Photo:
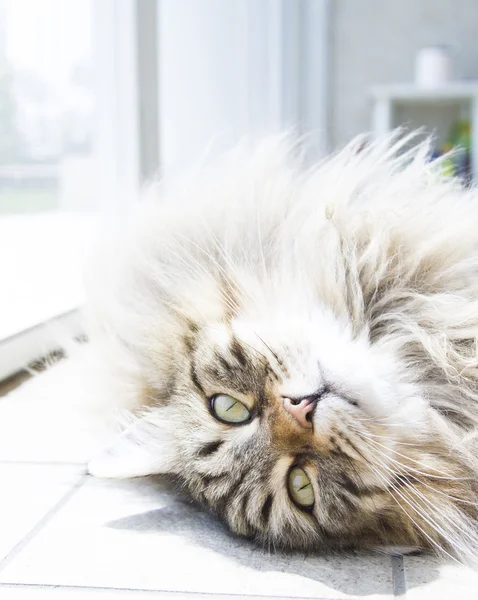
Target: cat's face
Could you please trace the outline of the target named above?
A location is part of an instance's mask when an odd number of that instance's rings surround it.
[[[245,314],[200,325],[194,324],[182,331],[182,350],[170,359],[173,371],[164,406],[156,407],[123,438],[124,444],[109,451],[120,468],[94,464],[89,468],[94,474],[118,476],[168,472],[179,475],[195,499],[206,505],[227,522],[233,532],[253,538],[270,547],[296,549],[389,545],[441,547],[449,540],[438,527],[432,507],[443,506],[446,498],[464,491],[453,491],[453,480],[461,468],[441,441],[429,409],[418,388],[406,382],[406,371],[386,345],[370,343],[367,331],[355,336],[345,320],[337,318],[328,310],[318,310],[296,314],[276,310],[260,317]]]
[[[169,427],[176,433],[177,447],[173,470],[182,477],[194,496],[224,518],[234,532],[255,538],[273,546],[301,549],[327,545],[347,546],[356,543],[417,543],[417,536],[411,535],[397,504],[400,499],[401,478],[427,435],[427,413],[424,402],[413,386],[402,383],[399,364],[386,350],[371,346],[365,336],[353,339],[350,329],[325,310],[302,317],[279,313],[257,320],[243,316],[193,329],[188,335],[188,350],[181,365],[182,372],[168,407]],[[438,468],[435,459],[429,456],[429,469]],[[398,459],[404,470],[389,468]]]

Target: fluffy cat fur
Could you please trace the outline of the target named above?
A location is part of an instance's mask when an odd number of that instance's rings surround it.
[[[411,139],[395,136],[369,144],[362,138],[314,167],[305,167],[299,148],[284,135],[239,148],[167,189],[159,185],[142,204],[121,237],[94,267],[89,286],[90,338],[107,391],[117,405],[132,411],[131,425],[89,466],[93,475],[119,477],[165,473],[175,473],[192,496],[226,521],[231,530],[268,546],[301,550],[399,545],[429,548],[471,563],[478,557],[477,499],[478,367],[478,192],[440,174],[439,163],[429,163],[427,141],[405,151]],[[209,399],[220,392],[238,399],[251,411],[252,419],[239,427],[225,424],[212,415]],[[290,466],[300,465],[310,478],[316,500],[308,510],[295,506],[286,488]],[[284,408],[283,399],[313,394],[321,390],[309,429],[301,428]]]

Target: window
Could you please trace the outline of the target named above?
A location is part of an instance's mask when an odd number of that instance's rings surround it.
[[[57,320],[77,332],[76,309],[84,303],[81,275],[96,227],[126,213],[138,199],[141,185],[160,169],[165,176],[191,161],[195,162],[204,150],[219,150],[248,133],[262,133],[295,125],[299,132],[306,132],[320,154],[326,150],[326,116],[325,105],[327,0],[257,2],[253,0],[19,0],[0,0],[0,279],[4,292],[0,296],[0,378],[5,377],[52,348],[42,324]]]
[[[72,333],[77,333],[76,310],[83,304],[82,271],[89,252],[91,238],[101,215],[122,209],[119,190],[127,190],[129,203],[133,201],[138,183],[134,154],[137,141],[126,123],[135,123],[135,96],[126,87],[136,72],[134,39],[134,2],[130,0],[40,0],[0,0],[0,277],[3,292],[0,296],[0,378],[7,376],[49,350],[59,329],[50,327],[51,339],[46,335],[45,323],[57,320]]]

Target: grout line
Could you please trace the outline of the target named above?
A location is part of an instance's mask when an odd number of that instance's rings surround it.
[[[83,485],[89,477],[87,474],[83,474],[79,478],[72,486],[60,499],[36,524],[10,551],[0,562],[0,572],[16,557],[37,534],[47,525],[60,510]]]
[[[4,583],[0,582],[0,589],[4,588],[37,589],[49,589],[75,591],[97,591],[104,592],[109,591],[130,593],[133,592],[151,595],[160,593],[164,595],[179,598],[187,596],[206,599],[215,597],[226,600],[239,600],[243,599],[252,600],[291,600],[290,597],[271,595],[255,595],[215,592],[201,592],[173,590],[134,588],[121,588],[100,586],[47,584],[23,583]],[[304,596],[299,597],[294,597],[293,600],[328,600],[327,598]],[[360,600],[352,597],[350,600]]]
[[[406,586],[405,569],[403,557],[402,555],[391,555],[391,561],[393,584],[393,589],[394,597],[404,599],[406,596]]]

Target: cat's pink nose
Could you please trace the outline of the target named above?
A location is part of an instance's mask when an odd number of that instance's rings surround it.
[[[285,409],[297,422],[301,426],[308,429],[312,428],[311,414],[315,408],[318,399],[317,395],[314,395],[295,400],[287,397],[283,399],[283,405]]]

